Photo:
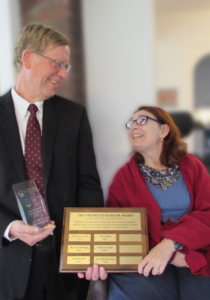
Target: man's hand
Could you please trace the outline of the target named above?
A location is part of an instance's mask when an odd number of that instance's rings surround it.
[[[186,255],[182,253],[178,252],[177,252],[174,259],[173,260],[172,262],[171,260],[171,264],[177,267],[189,267],[185,259],[185,257]]]
[[[78,273],[78,277],[81,278],[87,278],[85,279],[90,280],[97,281],[99,279],[104,280],[106,279],[108,275],[104,268],[105,267],[100,267],[97,265],[93,265],[93,267],[88,267],[87,271],[85,272],[87,273]]]
[[[158,275],[163,273],[167,264],[171,257],[171,256],[175,250],[175,246],[172,240],[168,239],[164,239],[152,249],[144,259],[139,263],[138,267],[138,271],[139,273],[144,275],[144,276],[148,277],[150,272],[154,275]]]
[[[32,246],[45,238],[54,230],[55,226],[53,221],[50,222],[52,223],[48,225],[43,228],[40,228],[36,226],[27,225],[22,221],[14,221],[10,229],[9,234],[11,236],[21,240],[30,246]]]

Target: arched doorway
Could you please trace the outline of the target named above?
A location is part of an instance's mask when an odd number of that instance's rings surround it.
[[[194,73],[194,107],[197,112],[199,122],[203,125],[202,136],[203,134],[203,160],[208,167],[210,166],[210,54],[207,54],[200,59],[195,66]]]
[[[194,108],[197,109],[210,107],[210,54],[209,54],[200,59],[195,67],[194,74]]]

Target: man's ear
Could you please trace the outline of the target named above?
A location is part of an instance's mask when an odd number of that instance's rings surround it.
[[[168,134],[170,130],[168,124],[165,124],[161,125],[161,138],[163,138],[164,139]]]
[[[31,67],[31,63],[33,52],[31,50],[27,49],[25,49],[24,51],[23,49],[22,56],[22,62],[23,66],[27,69],[30,69]]]

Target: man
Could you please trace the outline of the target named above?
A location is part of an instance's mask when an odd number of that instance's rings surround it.
[[[58,269],[62,229],[63,207],[90,207],[103,206],[102,192],[96,166],[90,129],[85,109],[76,103],[54,95],[60,82],[65,79],[70,68],[69,59],[70,52],[68,39],[54,28],[37,23],[32,23],[21,30],[15,51],[15,65],[18,72],[17,82],[10,92],[0,98],[0,200],[0,232],[1,236],[0,259],[0,300],[14,299],[35,300],[57,300],[76,299],[76,285],[79,280],[76,274],[59,274]],[[51,220],[51,224],[43,230],[35,226],[30,226],[23,223],[11,185],[28,180],[33,178],[43,194],[48,207]],[[25,142],[30,136],[28,128],[31,118],[35,118],[31,126],[36,122],[36,129],[41,140],[41,154],[36,154],[42,162],[35,170],[42,181],[42,185],[31,174],[28,165],[31,155],[30,151],[35,149],[34,145],[29,149]],[[85,278],[91,279],[92,268]],[[33,107],[34,111],[29,110]]]

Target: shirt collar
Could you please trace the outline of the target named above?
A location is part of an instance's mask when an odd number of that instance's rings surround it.
[[[20,95],[19,96],[15,90],[15,87],[13,87],[11,91],[12,99],[13,97],[13,102],[15,107],[15,111],[19,114],[21,118],[23,118],[25,117],[28,110],[28,108],[30,104],[27,100],[23,98]],[[39,112],[42,114],[43,112],[43,105],[44,101],[40,101],[33,103],[36,104],[37,107]]]

